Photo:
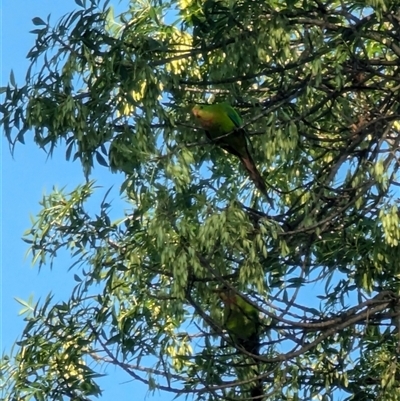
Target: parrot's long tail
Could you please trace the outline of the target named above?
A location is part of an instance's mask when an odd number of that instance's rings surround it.
[[[270,204],[272,208],[274,208],[274,204],[272,198],[268,195],[267,191],[267,187],[252,158],[250,154],[248,153],[247,157],[240,157],[240,159],[244,167],[247,171],[248,172],[251,179],[254,183],[256,187],[260,190]]]
[[[250,393],[253,400],[258,401],[262,401],[264,396],[263,385],[261,381],[262,380],[258,380],[255,386],[255,387],[252,388]]]
[[[255,363],[254,370],[255,376],[258,376],[260,371],[259,366],[259,360],[255,357],[261,355],[259,354],[260,348],[260,339],[258,335],[254,334],[249,338],[244,341],[240,344],[250,353],[254,355],[253,359]],[[251,398],[255,401],[263,401],[264,394],[263,381],[258,379],[254,382],[254,386],[250,391]]]
[[[260,346],[260,342],[259,335],[255,333],[249,337],[245,339],[240,339],[239,341],[239,345],[243,347],[246,351],[256,356],[260,355],[259,354]],[[257,362],[257,361],[258,360],[254,361]]]

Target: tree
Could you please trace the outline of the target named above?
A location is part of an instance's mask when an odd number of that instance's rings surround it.
[[[57,143],[66,145],[66,159],[80,160],[87,181],[70,193],[55,192],[42,199],[43,208],[26,239],[39,266],[55,263],[58,250],[70,249],[77,284],[69,300],[56,304],[50,297],[26,317],[26,327],[13,355],[4,357],[5,399],[90,399],[101,392],[96,380],[103,364],[113,364],[151,387],[200,400],[249,399],[257,383],[262,383],[264,400],[371,400],[399,400],[399,314],[400,234],[398,204],[399,126],[400,12],[397,1],[231,1],[125,2],[125,11],[116,16],[107,2],[76,0],[79,8],[52,26],[50,21],[34,18],[36,41],[28,56],[32,63],[23,86],[17,86],[12,74],[3,96],[1,125],[12,148],[33,132],[36,144],[51,154]],[[189,114],[194,103],[230,102],[242,115],[252,143],[252,155],[274,199],[274,210],[256,189],[236,158],[209,141]],[[235,342],[224,323],[224,310],[217,289],[225,286],[260,311],[260,355],[252,354]],[[87,211],[87,201],[96,189],[90,177],[94,165],[126,176],[121,192],[129,208],[116,223],[109,218],[110,203],[105,196],[96,215]]]

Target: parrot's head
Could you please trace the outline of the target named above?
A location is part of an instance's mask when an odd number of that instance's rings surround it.
[[[206,128],[208,126],[212,125],[214,117],[215,117],[210,105],[208,105],[198,104],[193,107],[192,112],[196,119],[200,122],[202,126]]]
[[[197,104],[192,108],[192,112],[194,116],[198,119],[201,119],[201,116],[205,114],[206,113],[205,106],[206,105]]]
[[[214,290],[218,295],[222,302],[227,305],[234,304],[236,303],[236,296],[235,291],[231,289],[228,286],[224,285],[223,286]]]
[[[204,111],[204,105],[198,104],[197,104],[192,108],[192,112],[195,117],[199,117],[197,116],[201,115],[202,111]]]

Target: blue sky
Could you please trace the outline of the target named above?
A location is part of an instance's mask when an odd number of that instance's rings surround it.
[[[1,252],[1,326],[0,346],[2,351],[9,350],[24,327],[24,322],[18,314],[22,307],[14,298],[26,300],[32,295],[34,300],[44,299],[49,292],[54,293],[54,300],[58,301],[69,298],[70,291],[75,284],[72,272],[67,271],[71,261],[65,254],[57,259],[52,271],[45,267],[39,272],[37,266],[32,266],[30,255],[25,257],[28,247],[21,239],[24,231],[30,228],[30,216],[35,215],[40,209],[39,202],[45,193],[49,194],[54,186],[61,188],[66,186],[67,191],[84,182],[80,163],[65,162],[65,149],[57,149],[51,159],[30,140],[27,133],[26,145],[18,144],[14,156],[10,154],[7,141],[3,137],[1,142],[2,150],[1,166],[2,176],[1,197],[2,211]],[[17,82],[23,85],[26,70],[29,64],[26,55],[34,43],[34,35],[28,32],[35,29],[31,19],[38,16],[45,20],[50,13],[53,24],[65,13],[75,10],[77,6],[73,0],[52,1],[48,0],[2,0],[0,9],[1,17],[1,86],[5,86],[9,78],[10,70],[13,69]],[[159,392],[153,397],[147,391],[147,387],[130,379],[127,375],[120,374],[118,369],[111,367],[107,369],[109,376],[99,382],[104,391],[102,400],[132,401],[132,394],[135,400],[149,399],[156,400],[161,399]],[[115,186],[109,198],[118,202],[119,185],[122,181],[122,177],[108,172],[105,168],[99,168],[94,173],[97,184],[103,187],[96,198],[100,200],[109,187]],[[116,210],[122,203],[113,202],[114,212],[120,214],[123,208]],[[173,394],[164,394],[162,400],[167,401],[173,398]]]

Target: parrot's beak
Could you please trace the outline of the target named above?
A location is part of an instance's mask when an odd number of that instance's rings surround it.
[[[197,119],[199,115],[198,112],[199,111],[197,107],[195,106],[194,108],[193,106],[192,113],[194,115]]]

